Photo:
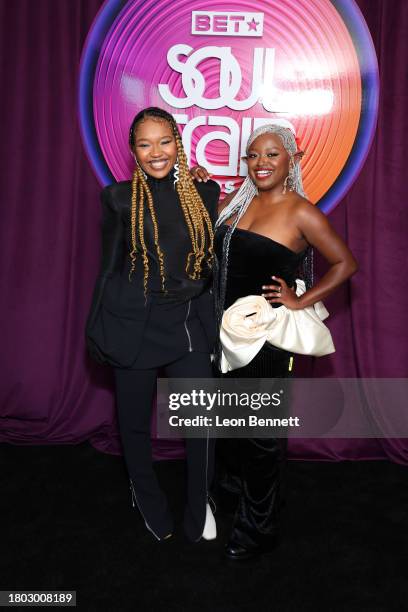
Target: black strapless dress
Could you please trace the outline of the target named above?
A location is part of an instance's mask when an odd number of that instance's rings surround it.
[[[234,518],[230,542],[250,548],[264,545],[275,538],[278,527],[284,465],[286,460],[286,440],[282,438],[242,439],[218,439],[217,444],[217,491],[220,502],[228,500],[230,494],[238,494],[239,498]],[[296,253],[282,244],[265,236],[248,230],[236,228],[231,238],[229,252],[226,291],[224,309],[232,305],[238,298],[250,295],[262,295],[262,286],[276,284],[270,276],[274,275],[284,279],[288,286],[294,287],[306,251]],[[289,378],[292,374],[293,357],[290,353],[266,343],[258,355],[245,367],[233,371],[224,376],[232,378]],[[217,231],[215,244],[218,260],[221,261],[223,240],[228,227],[224,225]],[[273,307],[281,306],[277,302]]]
[[[239,298],[249,295],[259,295],[263,293],[262,286],[275,283],[270,277],[274,275],[283,278],[288,285],[293,288],[305,251],[296,253],[284,245],[270,238],[249,230],[236,228],[231,238],[228,261],[227,289],[224,309],[226,309]],[[224,225],[216,232],[216,250],[219,261],[221,260],[223,238],[229,226]],[[278,307],[279,303],[273,306]]]
[[[306,251],[296,253],[284,245],[270,238],[248,230],[236,228],[232,236],[229,249],[227,283],[224,310],[233,304],[237,299],[250,295],[261,295],[263,291],[262,286],[276,284],[271,277],[276,276],[283,278],[289,287],[294,287]],[[281,378],[287,376],[291,355],[285,351],[266,343],[262,349],[250,364],[231,373],[230,377],[262,377]],[[224,225],[216,232],[215,245],[218,260],[221,261],[222,245],[228,226]],[[277,308],[280,304],[276,303],[271,306]]]

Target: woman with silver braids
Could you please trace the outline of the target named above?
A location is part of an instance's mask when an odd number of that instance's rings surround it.
[[[262,295],[274,309],[283,305],[292,310],[305,309],[326,297],[357,270],[357,265],[349,249],[331,226],[325,215],[306,199],[303,189],[300,163],[303,153],[297,149],[294,126],[285,120],[277,119],[272,123],[259,127],[249,137],[245,157],[248,167],[248,175],[240,188],[220,202],[215,239],[216,260],[215,285],[216,311],[219,327],[224,311],[240,298],[252,295]],[[221,439],[217,441],[217,454],[224,472],[219,481],[220,487],[238,494],[238,502],[229,539],[225,551],[227,557],[235,560],[246,559],[271,550],[276,546],[281,502],[282,471],[286,457],[286,439]],[[293,373],[293,355],[266,342],[258,353],[246,366],[230,371],[226,376],[237,378],[288,378]],[[329,270],[314,286],[312,282],[312,247],[318,250],[328,262]],[[199,167],[193,170],[196,180],[206,181],[208,175],[203,167]],[[296,278],[303,278],[307,290],[301,295],[296,294]],[[219,344],[217,360],[220,365],[221,348]]]

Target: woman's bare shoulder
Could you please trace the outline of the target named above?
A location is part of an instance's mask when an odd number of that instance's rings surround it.
[[[330,225],[326,215],[319,209],[319,207],[306,198],[296,194],[293,199],[291,212],[297,226],[302,233],[310,234],[310,232],[318,233],[327,231],[327,230]]]
[[[305,197],[302,196],[296,193],[293,193],[290,203],[291,208],[291,212],[295,214],[300,217],[312,217],[319,216],[323,215],[318,207]]]

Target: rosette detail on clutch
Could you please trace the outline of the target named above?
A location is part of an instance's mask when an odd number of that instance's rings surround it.
[[[333,353],[335,349],[329,329],[323,322],[329,314],[322,302],[318,302],[312,306],[299,310],[292,310],[283,305],[275,309],[260,295],[251,295],[239,299],[226,310],[223,315],[220,332],[220,337],[222,348],[221,369],[223,373],[243,367],[250,363],[266,342],[276,347],[293,353],[317,356],[322,356]],[[305,291],[305,285],[302,280],[296,279],[296,294],[300,297]]]

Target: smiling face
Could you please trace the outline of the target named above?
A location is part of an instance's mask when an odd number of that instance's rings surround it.
[[[135,142],[134,151],[137,161],[146,174],[159,179],[165,177],[175,165],[177,158],[177,149],[175,137],[171,126],[168,121],[150,118],[146,118],[136,125],[135,132]]]
[[[288,176],[290,163],[290,157],[283,144],[281,138],[276,134],[268,133],[257,137],[249,147],[247,156],[248,174],[256,185],[259,191],[265,191],[273,189],[276,187],[282,188],[286,177]]]

